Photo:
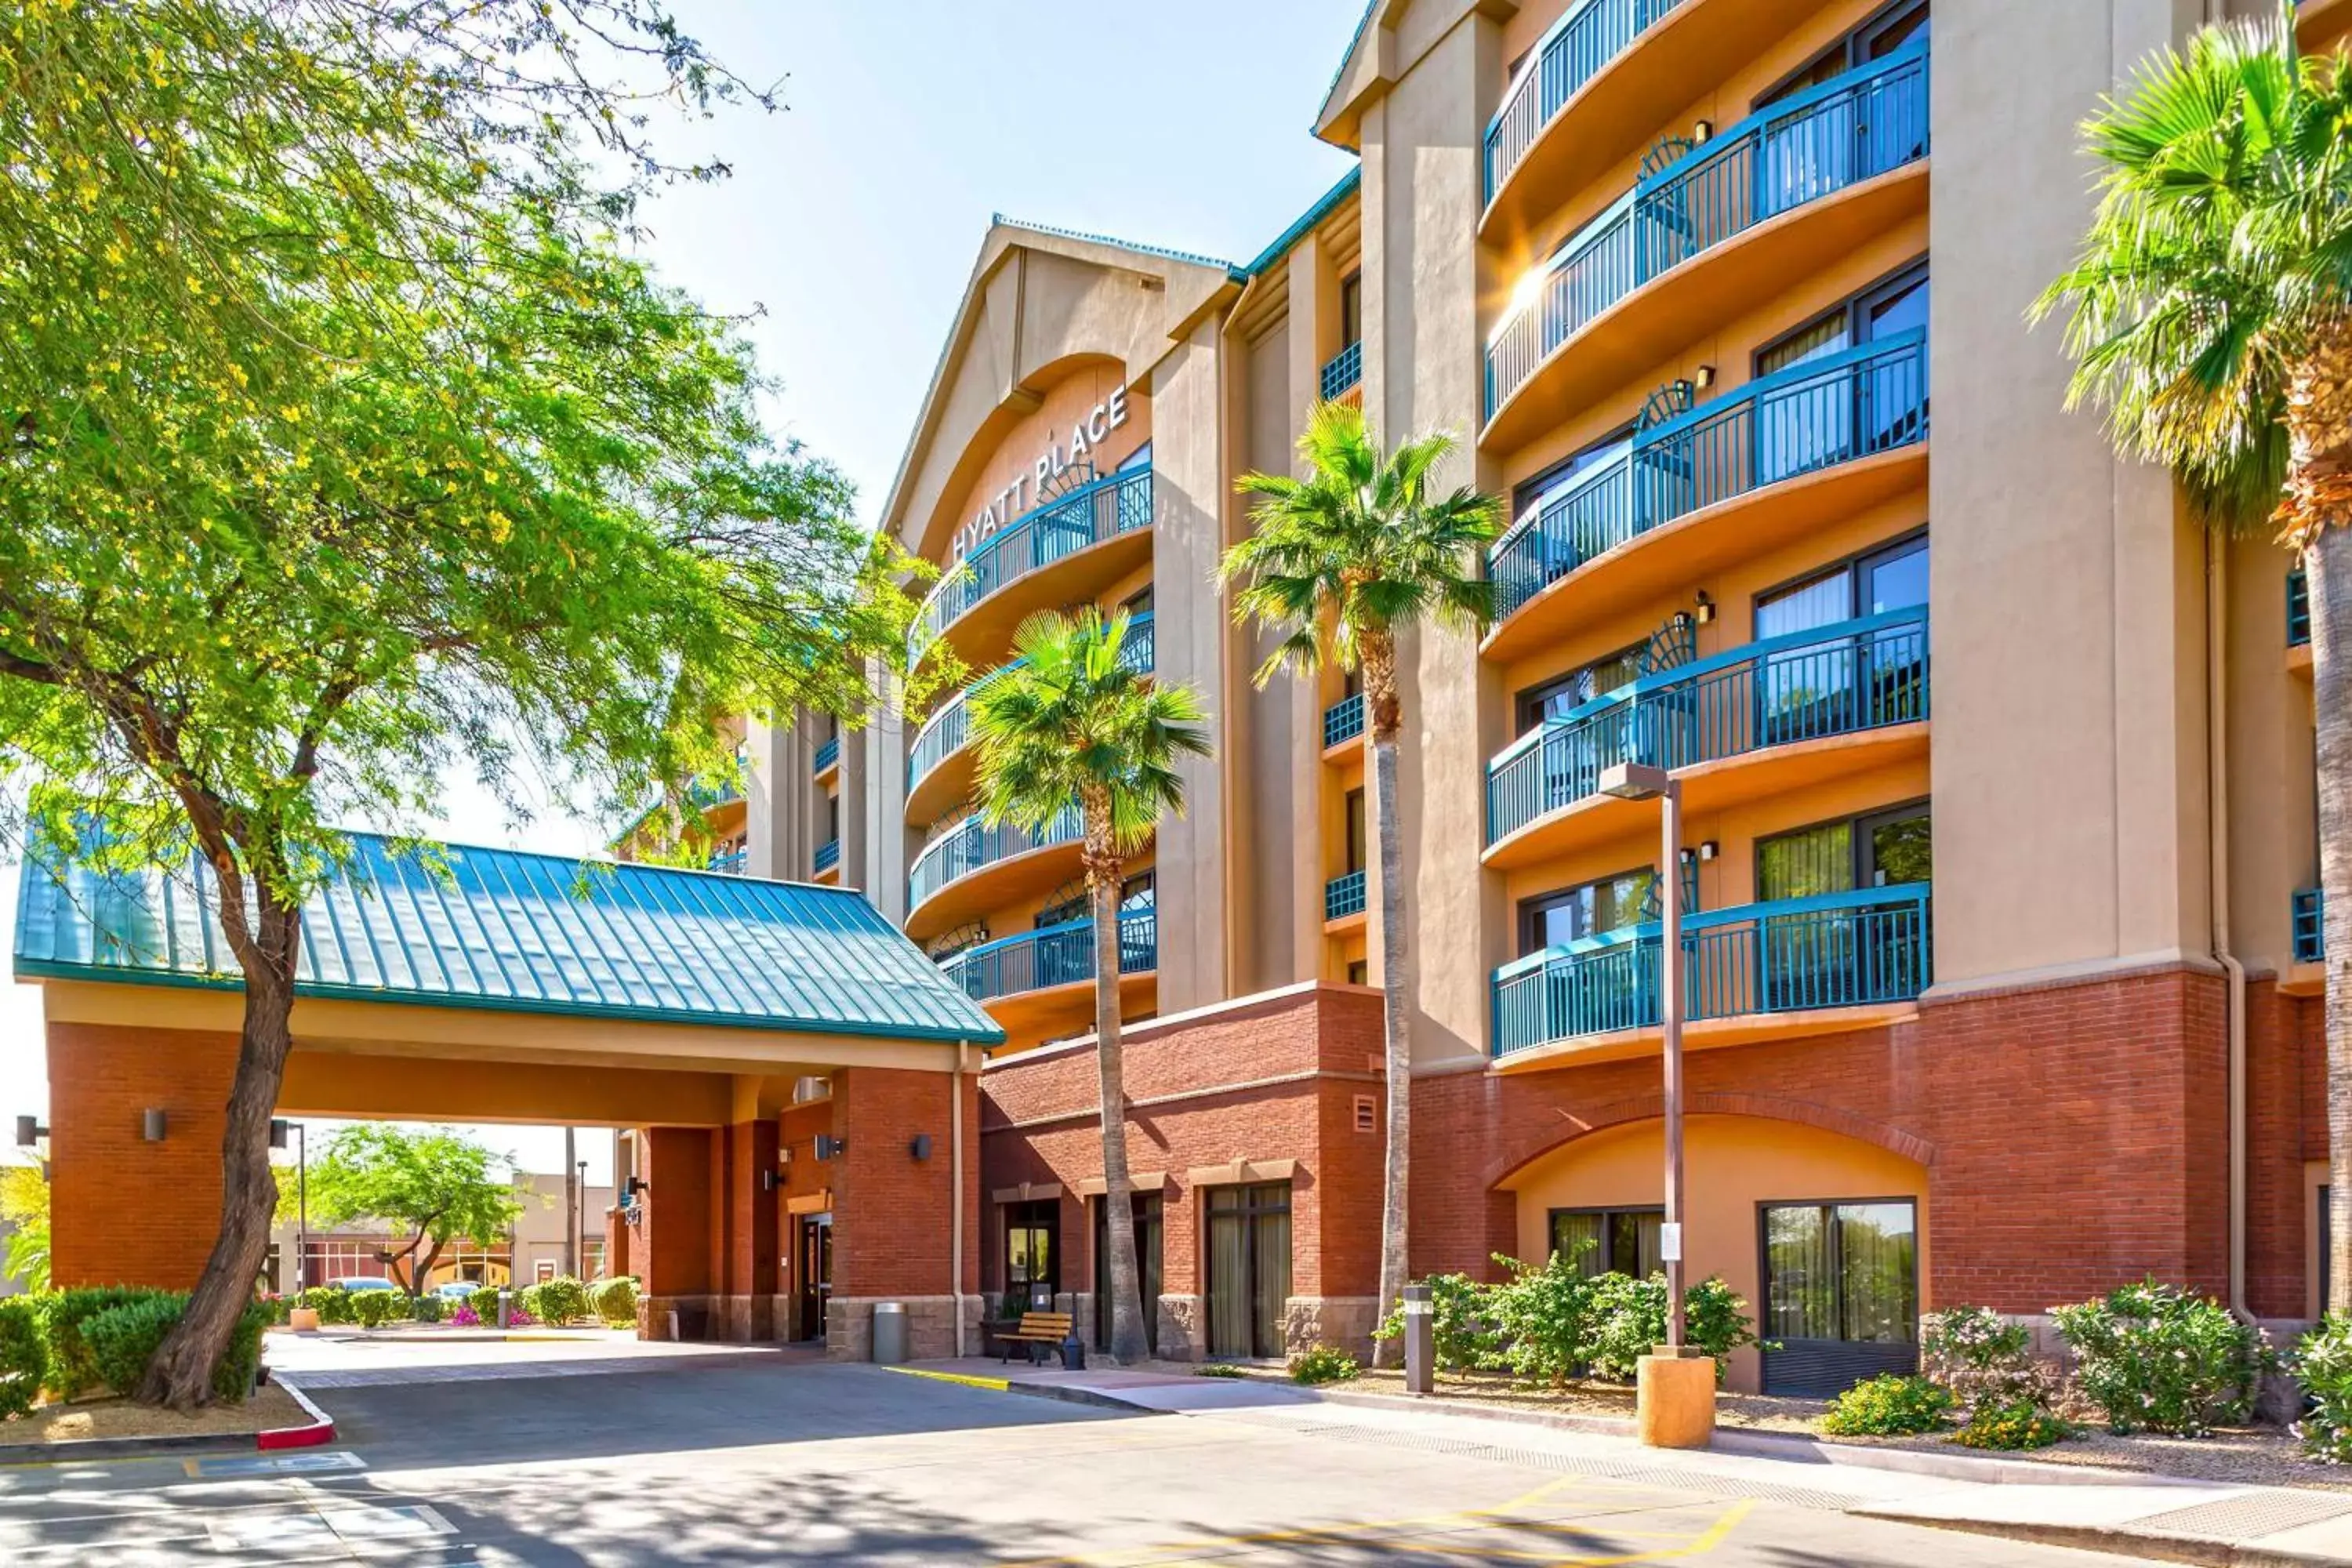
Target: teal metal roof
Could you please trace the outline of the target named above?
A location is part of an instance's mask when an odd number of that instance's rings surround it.
[[[1002,225],[1081,242],[1099,244],[1202,267],[1223,270],[1237,279],[1245,274],[1230,261],[1196,253],[1127,240],[1116,237],[1028,221],[999,213],[992,214],[992,226]]]
[[[352,835],[354,858],[306,904],[298,991],[302,995],[763,1029],[996,1044],[1003,1030],[858,893],[845,889],[479,847],[446,846],[446,877],[393,852],[380,836]],[[219,925],[216,882],[199,859],[184,874],[106,875],[35,857],[24,866],[15,948],[16,975],[229,988],[241,984]]]
[[[1361,177],[1361,165],[1351,168],[1308,209],[1244,268],[1251,276],[1255,277],[1281,257],[1304,235],[1360,188]]]

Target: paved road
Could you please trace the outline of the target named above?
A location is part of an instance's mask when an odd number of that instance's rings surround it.
[[[1356,1568],[1360,1565],[1702,1563],[1711,1568],[2086,1567],[2126,1561],[1853,1519],[1796,1488],[1654,1468],[1637,1449],[1577,1454],[1536,1434],[1507,1450],[1268,1410],[1141,1416],[861,1368],[733,1357],[614,1364],[604,1373],[349,1383],[319,1394],[339,1419],[344,1447],[288,1456],[0,1468],[0,1562],[14,1565],[390,1562],[436,1568],[678,1563],[975,1564],[1125,1568],[1212,1563],[1232,1568]]]

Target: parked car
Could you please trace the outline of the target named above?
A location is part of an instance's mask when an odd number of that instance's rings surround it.
[[[481,1282],[474,1281],[454,1280],[443,1282],[436,1287],[431,1293],[446,1300],[468,1300],[475,1292],[483,1288]]]
[[[370,1291],[396,1290],[400,1288],[395,1281],[381,1277],[341,1277],[326,1281],[326,1286],[353,1293]]]

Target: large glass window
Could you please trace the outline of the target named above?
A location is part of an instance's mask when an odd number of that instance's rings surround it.
[[[1631,1209],[1556,1209],[1549,1215],[1552,1253],[1573,1257],[1580,1273],[1588,1278],[1613,1271],[1643,1279],[1663,1268],[1660,1241],[1663,1208]]]
[[[1154,1193],[1133,1194],[1133,1219],[1139,1279],[1139,1294],[1148,1346],[1156,1355],[1159,1345],[1159,1301],[1162,1291],[1164,1221],[1162,1194]],[[1100,1197],[1090,1205],[1094,1215],[1096,1348],[1108,1352],[1111,1339],[1108,1210]]]
[[[1647,915],[1654,889],[1655,870],[1643,867],[1526,901],[1521,910],[1521,954],[1531,954],[1566,942],[1641,923]]]
[[[1931,807],[1924,801],[1863,816],[1816,825],[1758,841],[1758,898],[1763,901],[1815,897],[1867,888],[1933,881]]]
[[[1766,655],[1757,677],[1757,723],[1761,742],[1774,744],[1922,717],[1925,673],[1917,637],[1880,638],[1847,636],[1789,647]],[[1917,535],[1837,565],[1804,580],[1758,596],[1754,623],[1758,640],[1793,637],[1861,617],[1927,604],[1931,557],[1927,536]]]
[[[1359,272],[1351,274],[1341,282],[1339,292],[1339,312],[1340,345],[1342,350],[1360,342],[1362,338],[1362,277]]]
[[[1643,675],[1646,644],[1638,644],[1618,651],[1523,691],[1518,698],[1518,732],[1525,733],[1540,726],[1547,719],[1561,716],[1588,701],[1633,683]]]
[[[1916,1332],[1918,1315],[1916,1205],[1909,1199],[1885,1201],[1766,1205],[1761,1216],[1765,1296],[1759,1332],[1780,1348],[1764,1352],[1767,1392],[1832,1394],[1859,1378],[1884,1371],[1907,1371],[1916,1365]]]
[[[1365,790],[1359,788],[1348,792],[1345,798],[1346,869],[1350,872],[1365,870],[1368,867],[1367,849],[1368,845]]]
[[[1018,1299],[1025,1294],[1033,1310],[1052,1310],[1058,1281],[1058,1201],[1048,1199],[1003,1205],[1005,1231],[1005,1289],[1008,1295]]]
[[[1291,1184],[1286,1182],[1207,1189],[1208,1348],[1211,1356],[1264,1358],[1281,1354],[1285,1348],[1284,1322],[1291,1279]]]

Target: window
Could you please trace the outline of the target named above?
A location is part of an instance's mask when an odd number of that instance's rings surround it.
[[[1122,913],[1151,909],[1154,900],[1154,873],[1147,871],[1127,879],[1122,885],[1118,908]]]
[[[1118,464],[1115,471],[1123,472],[1150,466],[1152,458],[1152,449],[1150,441],[1147,441]]]
[[[1643,867],[1526,901],[1521,907],[1521,954],[1528,955],[1579,939],[1636,925],[1643,919],[1654,888],[1654,870]]]
[[[1514,516],[1522,515],[1531,508],[1540,508],[1557,494],[1572,488],[1579,479],[1596,469],[1615,460],[1629,449],[1636,428],[1630,423],[1517,486],[1513,498]]]
[[[1525,733],[1539,727],[1547,719],[1561,716],[1586,702],[1632,683],[1643,675],[1647,644],[1635,644],[1520,692],[1517,701],[1518,732]]]
[[[1285,1318],[1291,1280],[1291,1184],[1286,1183],[1211,1187],[1207,1194],[1207,1284],[1208,1352],[1212,1357],[1272,1357],[1285,1349]]]
[[[1757,889],[1759,901],[1808,898],[1871,888],[1932,881],[1932,823],[1929,804],[1920,802],[1849,819],[1821,824],[1759,840]]]
[[[541,1282],[551,1280],[556,1277],[556,1262],[551,1259],[536,1259],[534,1263],[534,1282]]]
[[[1345,800],[1346,869],[1349,872],[1363,871],[1367,867],[1366,795],[1362,788],[1348,791]]]
[[[600,1239],[587,1239],[581,1242],[581,1277],[584,1279],[596,1279],[604,1277],[604,1242]]]
[[[1549,1214],[1551,1253],[1572,1256],[1580,1275],[1589,1278],[1613,1271],[1642,1279],[1662,1269],[1661,1234],[1662,1206],[1627,1209],[1555,1209]]]
[[[1780,1347],[1764,1352],[1764,1381],[1767,1393],[1830,1394],[1879,1372],[1910,1372],[1916,1366],[1916,1331],[1918,1313],[1916,1204],[1911,1199],[1762,1205],[1759,1224],[1765,1288],[1759,1332]]]
[[[1878,641],[1872,637],[1830,637],[1765,655],[1758,677],[1759,739],[1767,744],[1921,718],[1925,715],[1926,673],[1919,640],[1896,635]],[[1928,603],[1930,561],[1928,539],[1921,533],[1757,597],[1754,632],[1758,640],[1784,637]]]
[[[1849,70],[1887,57],[1906,45],[1929,35],[1930,6],[1927,0],[1896,0],[1755,99],[1753,107],[1759,110],[1786,100]]]
[[[1121,602],[1118,608],[1132,617],[1152,613],[1154,605],[1154,591],[1152,585],[1148,584]]]
[[[1340,347],[1342,351],[1362,341],[1362,281],[1360,272],[1350,274],[1340,282],[1339,306]]]
[[[1033,1309],[1051,1310],[1057,1282],[1058,1248],[1057,1235],[1059,1201],[1047,1199],[1003,1205],[1005,1227],[1005,1289],[1008,1296],[1026,1292]]]

